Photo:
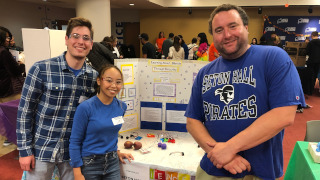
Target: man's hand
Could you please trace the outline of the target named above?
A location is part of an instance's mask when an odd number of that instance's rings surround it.
[[[122,153],[119,151],[117,152],[118,154],[119,159],[124,165],[125,163],[124,159],[123,161],[124,158],[128,159],[128,160],[131,164],[131,160],[134,160],[134,158],[130,153],[126,154],[128,153]]]
[[[249,162],[241,156],[237,154],[234,159],[224,166],[222,167],[226,170],[233,174],[241,173],[246,170],[249,171],[251,171],[251,166]]]
[[[85,180],[84,176],[81,174],[77,174],[79,175],[74,174],[74,180]]]
[[[81,167],[75,167],[77,168],[73,168],[74,178],[74,180],[85,180],[85,179],[82,173],[81,172]]]
[[[237,152],[231,147],[226,145],[228,144],[224,142],[213,143],[207,142],[207,145],[213,148],[207,155],[207,156],[210,160],[217,168],[221,168],[235,158]]]
[[[21,169],[25,171],[29,171],[35,168],[35,159],[34,155],[30,155],[32,156],[22,157],[20,157],[19,160],[20,165]]]

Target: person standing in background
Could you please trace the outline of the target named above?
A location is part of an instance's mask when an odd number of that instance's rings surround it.
[[[162,49],[163,43],[166,39],[163,31],[160,31],[157,39],[156,40],[155,46],[157,50],[157,53],[162,55]]]
[[[181,46],[184,50],[184,54],[185,52],[184,57],[183,59],[188,59],[189,53],[188,47],[185,42],[182,35],[177,35],[180,37],[181,41]]]
[[[306,68],[307,74],[311,77],[307,78],[309,82],[310,83],[307,83],[309,87],[307,89],[307,95],[312,95],[314,88],[317,76],[318,76],[320,63],[320,42],[319,35],[317,31],[315,31],[311,33],[311,40],[307,45],[306,51],[306,55],[308,55],[308,59],[306,63],[307,67]]]
[[[8,40],[5,44],[5,46],[8,50],[9,49],[20,51],[23,51],[23,48],[16,46],[14,39],[14,37],[10,31],[6,28],[2,26],[0,26],[0,29],[8,33]]]
[[[149,38],[148,34],[144,33],[143,33],[139,35],[139,37],[143,46],[142,49],[143,58],[156,59],[156,50],[154,46],[149,42]]]
[[[251,45],[258,45],[258,43],[257,38],[252,38]]]
[[[273,46],[275,41],[276,41],[276,36],[278,35],[274,32],[271,32],[270,37],[270,39],[267,39],[267,45],[269,45]]]
[[[0,26],[0,88],[1,86],[0,93],[0,103],[3,103],[15,100],[20,99],[21,95],[22,87],[24,82],[25,66],[25,65],[22,61],[18,60],[13,56],[9,50],[13,39],[12,40],[13,37],[11,33],[7,28]],[[0,139],[4,140],[3,142],[3,146],[7,146],[11,144],[13,144],[4,137],[2,139],[0,135]]]
[[[168,57],[169,49],[173,44],[174,33],[173,35],[173,33],[169,33],[169,35],[168,39],[164,40],[162,47],[162,52],[165,57],[165,59]]]
[[[217,49],[215,47],[213,41],[210,46],[208,52],[209,50],[209,61],[212,61],[219,57],[219,53]]]
[[[196,51],[197,58],[198,56],[197,60],[206,61],[208,61],[208,53],[209,45],[206,34],[203,32],[201,33],[199,33],[197,37],[199,41],[199,47],[197,53]]]
[[[118,44],[118,39],[112,35],[109,37],[112,39],[113,53],[116,54],[116,55],[118,59],[122,59],[123,57],[122,53],[121,52],[117,46]]]
[[[69,163],[70,159],[69,154],[69,141],[74,115],[76,108],[80,103],[94,95],[95,91],[94,87],[98,73],[90,66],[85,63],[85,59],[92,47],[93,31],[91,22],[85,18],[76,17],[69,20],[66,32],[65,43],[68,50],[57,57],[37,62],[31,67],[27,75],[22,93],[17,115],[17,127],[16,131],[17,137],[17,144],[19,152],[19,161],[21,169],[26,172],[26,176],[27,180],[37,180],[50,179],[56,165],[58,168],[61,180],[74,180],[73,169]]]
[[[191,42],[188,46],[189,53],[188,58],[190,60],[196,60],[195,54],[195,50],[196,51],[198,47],[197,42],[197,38],[193,38]]]
[[[110,49],[103,45],[103,42],[94,42],[92,48],[92,49],[87,56],[87,61],[94,69],[98,71],[100,67],[105,64],[114,64],[114,59],[117,59],[116,54],[113,53]],[[110,44],[110,48],[113,49],[111,43]]]
[[[9,33],[0,29],[0,84],[1,88],[0,93],[0,103],[2,103],[14,100],[20,99],[22,89],[24,81],[23,73],[25,72],[25,65],[20,61],[16,61],[8,50],[8,45],[11,39],[10,38]]]
[[[185,53],[183,48],[181,46],[182,39],[178,36],[175,36],[174,39],[173,46],[169,48],[169,50],[168,59],[181,60],[185,59],[184,58]]]
[[[6,40],[3,45],[5,48],[10,49],[10,41],[11,41],[13,37],[11,32],[9,31],[10,30],[2,26],[0,26],[0,29],[4,31],[6,34]]]
[[[275,40],[273,44],[273,46],[279,46],[277,47],[283,48],[282,45],[281,41],[279,36],[276,35]]]
[[[260,44],[258,45],[267,45],[267,43],[266,39],[264,35],[262,35],[260,39]]]

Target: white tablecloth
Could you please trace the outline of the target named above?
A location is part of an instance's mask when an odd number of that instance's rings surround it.
[[[149,165],[151,169],[155,169],[165,171],[172,171],[184,174],[188,174],[195,177],[196,170],[204,153],[202,149],[198,147],[198,145],[189,133],[177,132],[169,131],[147,130],[140,129],[122,133],[119,135],[124,137],[123,138],[119,137],[118,148],[121,152],[127,153],[131,153],[134,157],[133,163]],[[147,148],[150,152],[146,154],[141,153],[139,150],[129,149],[124,149],[124,142],[129,140],[133,142],[138,141],[142,143],[142,148]],[[157,146],[160,141],[160,138],[175,138],[175,143],[166,142],[167,149],[163,150]],[[140,136],[143,138],[141,140],[137,140],[129,135]],[[155,138],[147,137],[148,132],[150,134],[154,134]],[[180,152],[183,152],[185,156],[182,156]],[[179,152],[177,153],[169,154],[173,152]],[[126,139],[127,136],[130,139]]]

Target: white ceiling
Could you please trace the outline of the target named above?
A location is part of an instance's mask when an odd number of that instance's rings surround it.
[[[197,8],[211,7],[215,7],[220,5],[226,3],[234,4],[240,6],[284,6],[285,4],[289,4],[289,6],[315,6],[320,5],[320,0],[110,0],[111,8],[132,9],[150,9],[173,8],[188,8],[192,7]],[[14,0],[14,1],[34,3],[44,5],[44,4],[48,5],[69,8],[75,8],[77,0],[45,0],[47,1],[39,0]],[[134,3],[134,6],[130,6],[129,3]]]

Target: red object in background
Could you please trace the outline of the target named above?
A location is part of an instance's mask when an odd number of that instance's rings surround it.
[[[289,8],[289,4],[285,4],[286,9],[288,6]]]
[[[153,134],[147,134],[147,137],[155,137],[155,135]]]

